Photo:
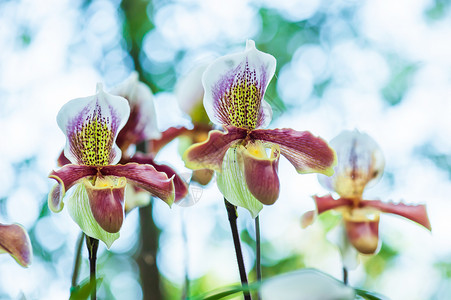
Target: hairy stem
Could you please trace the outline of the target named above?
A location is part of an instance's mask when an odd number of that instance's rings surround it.
[[[77,241],[76,247],[74,264],[72,277],[71,284],[71,288],[75,288],[77,285],[78,276],[80,267],[81,255],[81,251],[85,235],[82,231]]]
[[[248,283],[247,276],[244,264],[244,261],[242,253],[239,235],[237,225],[237,215],[236,206],[233,205],[224,198],[226,209],[228,214],[228,218],[230,226],[232,233],[233,239],[238,265],[240,275],[241,283],[243,287],[247,287]],[[248,291],[244,291],[244,300],[250,300],[252,299]]]
[[[89,255],[90,271],[90,285],[92,289],[91,294],[91,300],[96,300],[96,269],[97,253],[99,242],[99,240],[88,236],[86,236],[86,243],[88,250]]]

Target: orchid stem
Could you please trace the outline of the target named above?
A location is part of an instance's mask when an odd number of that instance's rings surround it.
[[[97,253],[99,242],[99,240],[88,236],[86,236],[86,244],[88,249],[90,266],[90,286],[92,290],[91,293],[91,300],[96,300],[96,269]]]
[[[186,227],[185,216],[184,214],[185,210],[182,210],[181,215],[181,225],[182,235],[184,247],[186,249],[185,254],[185,278],[184,287],[182,293],[182,300],[190,298],[189,297],[189,289],[190,285],[189,272],[189,256],[188,239]]]
[[[255,220],[255,224],[256,244],[256,267],[257,283],[261,283],[262,278],[261,265],[261,245],[260,230],[260,226],[259,217],[258,214]],[[260,295],[257,291],[257,295],[258,299],[261,299]]]
[[[348,271],[346,267],[343,267],[343,283],[346,285],[348,285]]]
[[[228,218],[230,226],[232,233],[235,250],[240,275],[241,283],[243,287],[247,287],[248,283],[246,271],[245,269],[243,256],[241,248],[237,225],[237,216],[238,218],[236,207],[229,202],[224,198],[226,209],[228,214]],[[248,291],[243,291],[244,297],[245,300],[252,300],[251,296]]]
[[[71,286],[72,289],[76,287],[77,285],[78,276],[80,267],[81,255],[81,251],[85,235],[82,231],[77,241],[76,247],[74,264],[72,277]]]

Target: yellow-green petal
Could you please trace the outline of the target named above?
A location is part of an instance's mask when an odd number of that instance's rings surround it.
[[[115,233],[109,233],[106,231],[98,224],[93,215],[91,209],[87,192],[85,187],[82,183],[78,183],[72,190],[73,192],[66,201],[66,206],[71,217],[79,226],[84,233],[89,236],[100,240],[104,242],[107,247],[110,248],[114,241],[119,238],[120,235],[119,232]]]
[[[253,218],[257,217],[263,207],[262,203],[255,198],[249,190],[246,183],[242,158],[239,152],[238,154],[239,148],[233,147],[228,150],[224,158],[222,172],[217,172],[217,184],[219,189],[226,199],[233,205],[242,207],[248,210]]]

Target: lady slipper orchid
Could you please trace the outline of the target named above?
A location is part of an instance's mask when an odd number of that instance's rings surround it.
[[[57,122],[60,128],[66,136],[66,145],[64,149],[64,156],[72,163],[65,165],[58,170],[52,172],[49,176],[58,182],[49,193],[48,202],[50,209],[55,212],[62,211],[64,197],[70,214],[73,219],[88,236],[101,240],[109,247],[119,237],[119,233],[124,217],[124,195],[127,182],[139,187],[147,191],[171,205],[174,200],[174,181],[164,173],[156,171],[154,167],[148,164],[128,163],[124,165],[117,165],[121,157],[121,150],[116,144],[116,139],[120,130],[125,126],[130,113],[130,108],[127,100],[122,97],[111,95],[103,91],[102,85],[98,83],[96,95],[72,100],[65,104],[58,113]],[[65,197],[66,193],[71,188],[71,192]]]
[[[120,163],[126,164],[132,162],[152,165],[157,171],[165,173],[169,178],[173,177],[175,192],[175,204],[187,195],[188,191],[188,185],[170,166],[155,163],[154,158],[157,152],[151,151],[148,153],[131,153],[131,146],[136,146],[141,143],[149,141],[161,140],[163,134],[158,130],[156,114],[152,92],[148,86],[142,82],[138,80],[138,73],[134,71],[129,78],[112,90],[112,94],[123,97],[128,100],[130,107],[130,116],[123,129],[119,132],[116,143],[122,151],[122,156]],[[129,193],[129,197],[126,197],[126,211],[130,211],[133,207],[146,205],[150,202],[150,198],[146,201],[142,202],[141,192],[139,187],[134,186],[128,191],[136,191],[137,199],[132,199],[132,193]]]
[[[195,124],[204,124],[208,125],[210,121],[203,104],[204,93],[204,89],[202,85],[202,76],[208,65],[208,64],[203,63],[190,70],[187,74],[179,79],[175,86],[175,93],[180,109],[191,118],[191,121]]]
[[[424,205],[408,205],[401,203],[386,203],[379,200],[369,200],[363,199],[363,193],[366,188],[376,183],[382,175],[384,167],[384,160],[381,149],[369,135],[356,131],[344,131],[332,140],[330,144],[337,152],[338,164],[335,168],[335,174],[331,177],[319,176],[320,183],[326,188],[337,193],[341,197],[334,199],[330,194],[322,197],[314,196],[318,215],[332,209],[341,212],[344,222],[347,238],[357,251],[364,254],[374,254],[378,250],[379,240],[378,227],[381,212],[396,214],[412,220],[430,230],[431,228],[426,209]],[[310,211],[303,216],[303,225],[310,225],[316,212]]]
[[[119,132],[116,143],[122,151],[122,155],[126,155],[131,145],[137,145],[144,141],[161,138],[161,134],[157,126],[157,122],[156,113],[154,105],[153,95],[149,87],[138,79],[138,72],[133,72],[126,80],[111,90],[111,94],[123,97],[128,100],[130,107],[130,115],[122,130]]]
[[[6,225],[0,224],[0,253],[7,253],[11,255],[20,265],[24,267],[28,267],[31,263],[32,257],[32,249],[30,240],[28,235],[24,228],[21,225],[17,224]]]
[[[208,136],[208,132],[213,129],[213,127],[203,105],[204,91],[202,83],[202,76],[208,65],[209,64],[203,63],[190,70],[186,75],[181,77],[177,82],[175,88],[175,93],[180,109],[191,118],[194,128],[180,132],[182,141],[183,152],[190,146],[196,143],[204,142]],[[193,170],[191,180],[203,185],[205,185],[209,183],[213,177],[215,171],[208,169],[199,169],[197,170]],[[172,131],[176,132],[177,128]]]
[[[254,41],[248,39],[245,52],[224,56],[211,63],[204,72],[202,80],[205,92],[204,99],[204,106],[211,122],[223,126],[224,131],[214,130],[210,132],[208,138],[205,142],[193,145],[184,153],[184,160],[187,167],[193,169],[211,169],[218,172],[217,184],[226,199],[234,205],[245,207],[255,219],[263,205],[271,205],[277,200],[279,193],[278,164],[280,154],[286,157],[299,173],[307,173],[318,172],[331,176],[336,159],[334,151],[321,138],[315,137],[310,132],[301,132],[290,129],[259,129],[269,124],[272,114],[271,106],[263,99],[265,91],[275,72],[276,62],[274,57],[256,49]]]

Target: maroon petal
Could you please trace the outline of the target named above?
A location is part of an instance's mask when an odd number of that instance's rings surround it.
[[[127,182],[124,177],[121,178],[97,177],[94,187],[89,180],[84,181],[85,186],[89,200],[91,211],[95,220],[104,230],[110,233],[114,233],[119,232],[120,228],[121,228],[124,216],[124,199],[125,187]]]
[[[327,195],[322,197],[314,196],[312,197],[315,201],[317,209],[318,214],[320,214],[326,211],[337,208],[341,206],[352,206],[353,202],[351,199],[347,199],[343,198],[335,199],[330,195]]]
[[[64,155],[64,150],[62,150],[57,160],[58,167],[59,166],[61,167],[68,164],[71,164],[70,160]]]
[[[214,130],[210,131],[208,138],[205,142],[194,144],[185,151],[183,158],[187,167],[194,170],[201,169],[210,169],[218,171],[221,171],[222,162],[227,151],[230,147],[246,137],[248,130],[231,126],[224,126],[226,131],[222,132],[218,130]]]
[[[313,209],[312,211],[308,211],[301,216],[301,226],[302,228],[306,228],[312,224],[313,224],[314,221],[316,217],[316,213]]]
[[[133,184],[149,192],[153,195],[161,199],[170,205],[173,203],[175,196],[174,184],[173,179],[168,177],[165,173],[157,171],[153,166],[145,164],[143,165],[135,163],[129,163],[124,165],[111,165],[103,167],[102,166],[101,173],[106,176],[111,176],[124,177]]]
[[[254,155],[253,151],[248,149],[242,149],[241,153],[244,165],[244,173],[247,186],[252,195],[262,203],[266,205],[272,205],[278,198],[280,185],[278,175],[278,164],[280,155],[278,149],[273,149],[270,159],[266,158],[266,153],[264,153],[264,157],[261,157]]]
[[[151,153],[155,155],[162,148],[170,142],[181,135],[186,134],[190,130],[184,127],[171,127],[160,134],[162,134],[160,138],[158,139],[153,139],[149,141],[149,149]]]
[[[63,206],[62,200],[64,196],[66,191],[69,189],[81,179],[85,177],[96,175],[98,172],[98,168],[91,166],[68,164],[56,171],[52,171],[49,176],[49,178],[53,178],[58,182],[52,189],[49,193],[48,200],[48,204],[50,209],[55,212],[58,212],[62,210]]]
[[[281,154],[287,158],[299,173],[321,173],[327,175],[333,175],[333,168],[336,163],[336,156],[334,150],[330,148],[324,140],[318,137],[313,136],[310,132],[306,131],[302,132],[284,128],[286,129],[275,129],[271,130],[261,129],[254,130],[250,132],[250,138],[254,140],[260,140],[276,144],[280,146]]]
[[[0,224],[0,250],[9,253],[20,265],[24,267],[28,267],[31,263],[32,257],[32,250],[31,243],[29,237],[27,233],[23,227],[17,224],[7,225]]]
[[[378,232],[379,218],[377,218],[374,220],[368,220],[356,221],[348,220],[347,221],[345,217],[345,227],[348,238],[351,243],[360,253],[367,254],[373,254],[377,251],[379,242]]]
[[[361,203],[362,206],[372,207],[386,213],[390,213],[399,215],[409,219],[423,226],[429,230],[431,230],[431,226],[428,217],[425,205],[407,205],[403,203],[385,203],[378,200],[362,200]]]
[[[177,202],[183,198],[188,194],[188,184],[178,175],[174,169],[167,165],[155,163],[151,155],[147,155],[140,153],[136,153],[131,159],[130,157],[130,162],[135,162],[141,164],[148,164],[153,166],[158,172],[162,172],[166,174],[168,178],[173,178],[174,185],[175,191],[175,202]]]

